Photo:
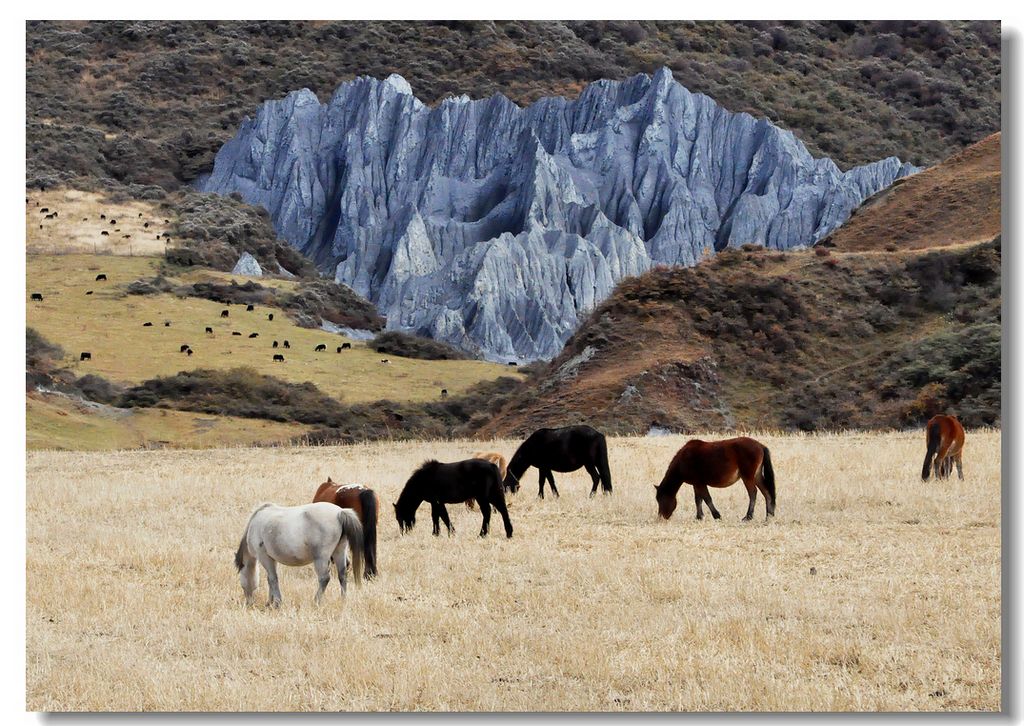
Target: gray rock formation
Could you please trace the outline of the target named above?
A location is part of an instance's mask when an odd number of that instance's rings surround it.
[[[263,272],[257,260],[248,252],[243,252],[232,270],[232,274],[254,277],[263,277]]]
[[[481,101],[453,97],[430,109],[414,97],[407,82],[395,74],[383,81],[363,76],[340,86],[325,106],[307,89],[264,103],[217,155],[213,172],[198,183],[200,190],[240,194],[269,211],[278,233],[347,285],[376,304],[392,328],[409,329],[497,359],[520,360],[554,356],[580,320],[624,276],[640,274],[655,264],[690,265],[728,246],[753,243],[781,249],[813,244],[844,222],[856,205],[915,169],[893,157],[842,173],[830,159],[814,159],[792,133],[749,115],[729,112],[704,95],[690,93],[663,68],[652,76],[592,83],[576,101],[548,97],[522,109],[500,94]]]

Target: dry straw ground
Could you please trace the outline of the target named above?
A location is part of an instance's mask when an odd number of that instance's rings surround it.
[[[480,442],[381,444],[334,448],[93,453],[29,452],[27,503],[27,708],[31,710],[218,709],[317,710],[436,709],[500,710],[821,709],[998,709],[1000,701],[1000,433],[968,432],[964,482],[920,482],[923,434],[761,437],[771,447],[778,477],[779,517],[766,526],[760,501],[757,522],[741,523],[746,497],[740,486],[713,495],[724,519],[695,522],[689,487],[672,522],[657,520],[652,488],[682,437],[610,440],[615,496],[589,500],[586,474],[558,476],[561,499],[536,500],[535,477],[511,501],[515,538],[478,538],[479,513],[451,506],[456,536],[432,538],[426,506],[412,534],[400,538],[389,507],[409,472],[428,455],[452,461],[480,448]],[[231,559],[250,510],[257,502],[303,503],[329,473],[335,480],[366,482],[380,490],[384,504],[380,550],[381,578],[342,599],[334,581],[321,607],[312,604],[315,583],[310,568],[284,570],[281,610],[245,609]],[[491,444],[508,455],[514,442]]]

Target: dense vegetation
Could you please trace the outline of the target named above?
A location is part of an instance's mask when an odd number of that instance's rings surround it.
[[[772,253],[754,247],[726,251],[696,268],[659,269],[621,283],[612,296],[598,307],[569,342],[563,354],[539,372],[489,425],[488,434],[517,432],[541,425],[562,425],[586,420],[618,433],[642,432],[654,425],[685,431],[713,428],[816,430],[920,426],[935,412],[956,412],[967,426],[999,425],[1001,384],[1001,239],[966,248],[948,248],[909,256]],[[544,401],[561,400],[563,409],[552,411]]]
[[[403,357],[430,360],[457,360],[471,358],[468,354],[445,343],[419,336],[396,331],[387,331],[377,335],[368,345],[378,352]]]
[[[336,443],[387,438],[404,439],[438,438],[471,433],[464,428],[478,414],[502,404],[519,383],[516,379],[504,377],[478,385],[465,394],[438,402],[416,404],[379,401],[370,404],[348,405],[323,393],[312,383],[292,384],[247,368],[237,368],[224,371],[201,369],[149,380],[124,392],[117,404],[124,407],[163,407],[220,415],[228,415],[309,424],[318,427],[304,439],[312,443]]]
[[[689,89],[707,94],[730,109],[767,117],[795,131],[815,153],[832,155],[844,167],[894,154],[920,165],[933,163],[1000,128],[1000,28],[998,22],[880,21],[700,21],[324,22],[36,21],[26,24],[27,175],[30,186],[65,181],[95,187],[130,184],[134,196],[156,195],[189,182],[211,167],[214,154],[261,102],[306,86],[326,100],[339,83],[359,75],[402,74],[426,103],[464,92],[476,98],[500,92],[523,104],[545,95],[575,96],[587,82],[602,78],[619,79],[666,65]]]

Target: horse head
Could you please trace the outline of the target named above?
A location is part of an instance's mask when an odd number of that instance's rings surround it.
[[[658,485],[654,485],[656,493],[656,497],[659,509],[659,516],[666,520],[670,519],[677,505],[677,499],[675,495],[671,495],[661,489]]]
[[[400,533],[404,534],[412,529],[415,524],[415,509],[410,513],[403,512],[400,508],[398,503],[394,501],[393,506],[398,524],[400,529]]]

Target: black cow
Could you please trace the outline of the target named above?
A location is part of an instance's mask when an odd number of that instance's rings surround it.
[[[318,352],[325,351],[326,349],[326,345],[324,344],[319,344],[314,348],[314,352]]]
[[[170,327],[171,325],[171,321],[165,321],[164,324],[165,327]]]
[[[49,212],[49,209],[47,208],[43,208],[39,210],[41,212],[39,213],[44,213],[44,214]]]
[[[101,236],[109,236],[109,234],[106,230],[102,230],[104,231],[101,231]]]
[[[31,296],[31,300],[36,301],[43,301],[43,295],[40,293],[32,293]]]
[[[277,346],[279,345],[277,340],[274,340],[271,347],[275,349],[279,347]]]
[[[248,336],[250,339],[255,338],[259,336],[259,334],[255,332],[253,332]]]
[[[143,327],[151,327],[153,326],[152,322],[145,322],[143,325]]]
[[[190,346],[187,344],[182,344],[180,347],[180,351],[178,352],[185,352],[189,350],[190,350]]]
[[[276,362],[285,362],[285,359],[283,355],[279,354],[274,354],[273,357],[273,361]]]
[[[351,349],[351,343],[343,343],[341,347],[343,350],[347,349]]]
[[[55,218],[56,215],[54,214],[47,214],[45,217],[45,219],[51,219]]]
[[[342,347],[340,346],[338,346],[335,352],[340,354],[342,350]]]
[[[193,350],[190,348],[188,348],[187,351],[186,350],[188,356],[192,356],[193,354]]]
[[[237,331],[232,331],[232,335],[235,336],[241,336],[241,333]]]
[[[101,214],[100,217],[101,220],[105,220],[106,218],[105,214]]]
[[[268,319],[269,321],[273,321],[274,317],[274,315],[275,314],[272,313],[268,314]]]
[[[446,389],[442,389],[441,392],[441,397],[444,398],[448,397],[448,390]]]
[[[80,357],[80,361],[91,360],[91,353],[89,352],[81,352]]]
[[[90,290],[85,292],[86,295],[92,295],[94,291]]]
[[[225,309],[224,311],[223,309],[220,316],[223,318],[229,317],[229,310]]]
[[[143,224],[144,229],[148,229],[149,225],[149,223],[147,222]]]
[[[290,348],[290,344],[288,340],[284,340],[283,343],[283,347],[286,348]]]
[[[510,366],[517,366],[517,362],[513,361],[509,361],[507,365]]]
[[[105,274],[101,273],[95,277],[95,281],[105,281],[107,280],[107,276]]]
[[[381,362],[383,364],[388,364],[390,363],[389,359],[381,359],[380,363]]]
[[[117,220],[115,219],[111,219],[110,223],[111,225],[115,225],[117,224]]]
[[[144,215],[140,212],[138,215],[139,219],[140,218]]]
[[[250,304],[248,304],[246,308],[247,313],[248,312],[250,312],[254,311],[254,305]]]
[[[211,335],[213,334],[213,330],[212,327],[206,327],[205,330],[206,334],[210,334]]]

